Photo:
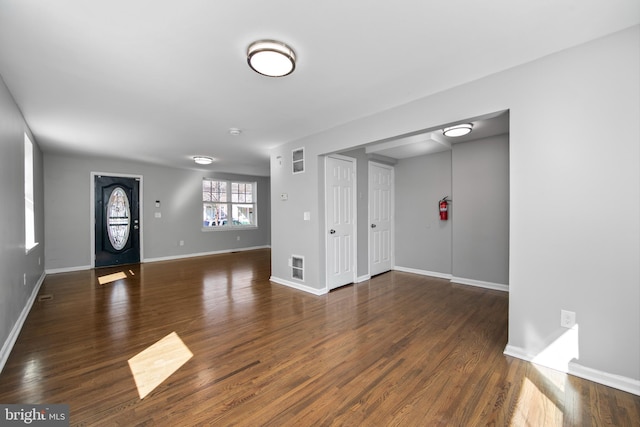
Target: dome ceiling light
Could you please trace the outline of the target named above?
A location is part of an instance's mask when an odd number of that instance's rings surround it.
[[[466,135],[471,132],[473,128],[473,124],[469,123],[461,124],[450,127],[448,127],[443,130],[443,134],[448,137],[458,137]]]
[[[271,77],[281,77],[290,74],[294,71],[296,64],[296,59],[294,51],[288,46],[281,42],[273,40],[261,40],[253,43],[248,47],[247,54],[247,61],[250,67],[255,71],[260,74]]]
[[[202,156],[197,156],[193,157],[195,163],[202,165],[208,165],[212,163],[213,161],[214,160],[210,157]]]

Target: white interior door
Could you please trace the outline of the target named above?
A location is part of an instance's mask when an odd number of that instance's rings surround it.
[[[347,157],[339,156],[328,156],[325,160],[326,243],[327,285],[329,290],[351,283],[355,281],[355,200],[355,160]]]
[[[369,217],[370,221],[369,228],[369,270],[371,276],[391,270],[393,262],[392,258],[393,250],[392,219],[393,221],[393,168],[385,165],[369,162]]]

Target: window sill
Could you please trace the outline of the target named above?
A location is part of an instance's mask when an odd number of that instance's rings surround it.
[[[36,242],[30,246],[26,247],[25,248],[25,254],[27,255],[36,248],[39,244],[39,242]]]
[[[203,232],[209,232],[228,231],[251,230],[257,230],[259,226],[216,226],[214,227],[205,227],[201,228],[202,233]]]

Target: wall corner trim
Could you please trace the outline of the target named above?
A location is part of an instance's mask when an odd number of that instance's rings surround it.
[[[1,373],[5,365],[18,337],[30,311],[32,306],[35,301],[41,286],[46,276],[46,272],[43,272],[36,284],[20,315],[9,334],[0,351],[0,371]]]

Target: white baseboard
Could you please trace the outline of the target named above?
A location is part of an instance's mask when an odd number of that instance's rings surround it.
[[[633,394],[640,396],[640,380],[636,380],[631,378],[609,373],[586,367],[575,362],[569,362],[569,374],[621,390]]]
[[[284,279],[273,276],[271,276],[269,280],[275,283],[289,287],[309,293],[318,296],[326,294],[327,292],[326,288],[320,289],[314,288],[298,283],[294,282]]]
[[[423,270],[399,266],[395,266],[394,270],[410,273],[433,277],[437,278],[446,279],[453,283],[478,287],[508,292],[509,290],[508,285],[463,278],[453,276],[450,274]]]
[[[4,343],[0,352],[0,371],[1,373],[5,365],[22,328],[26,320],[32,306],[36,299],[38,293],[47,273],[43,272],[36,284],[20,315]]]
[[[141,263],[146,263],[162,261],[175,260],[196,257],[220,254],[236,252],[248,251],[252,250],[270,248],[269,244],[264,246],[246,247],[242,248],[228,249],[217,251],[204,252],[162,257],[148,258],[141,260]],[[93,269],[91,265],[85,265],[81,266],[69,267],[63,268],[49,269],[45,270],[46,274],[51,274],[73,272]]]
[[[450,280],[453,276],[451,274],[436,272],[417,269],[399,266],[394,266],[393,270],[421,275]]]
[[[576,362],[572,361],[568,365],[567,371],[562,370],[560,371],[571,375],[585,379],[614,388],[633,394],[640,396],[640,380],[630,378],[598,370],[581,365]],[[507,345],[503,354],[524,360],[528,362],[534,363],[535,356],[518,347]],[[552,369],[558,370],[557,367],[553,367],[541,365]]]
[[[369,274],[365,275],[362,276],[358,277],[357,276],[355,283],[360,283],[371,279],[371,275]]]
[[[247,247],[241,248],[227,249],[223,250],[206,252],[185,254],[172,256],[150,258],[146,258],[140,262],[145,263],[164,261],[177,260],[181,259],[197,257],[229,253],[238,252],[249,251],[253,250],[270,248],[269,244],[263,246]]]
[[[484,288],[496,290],[500,291],[509,292],[509,285],[495,283],[463,278],[457,277],[454,276],[450,279],[452,283],[474,286]]]
[[[89,270],[92,268],[89,264],[84,266],[68,267],[64,268],[48,269],[45,270],[46,275],[51,274],[63,273],[80,271]]]

